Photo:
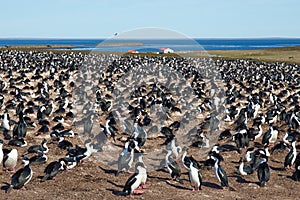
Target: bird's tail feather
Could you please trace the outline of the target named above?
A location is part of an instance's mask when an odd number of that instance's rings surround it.
[[[42,182],[46,181],[49,177],[49,174],[47,174],[41,179],[41,183]]]
[[[259,187],[264,187],[265,185],[265,181],[261,181],[259,185],[261,186]]]
[[[13,188],[13,185],[10,185],[6,191],[6,193],[10,193]]]

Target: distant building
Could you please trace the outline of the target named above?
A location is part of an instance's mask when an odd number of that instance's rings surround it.
[[[158,48],[160,49],[156,48],[140,48],[142,49],[134,50],[135,49],[128,50],[128,53],[148,53],[163,54],[174,53],[174,50],[170,48]]]
[[[128,50],[128,53],[139,53],[139,51],[135,50]]]
[[[161,48],[160,47],[159,52],[165,54],[170,53],[174,53],[174,50],[170,48]]]

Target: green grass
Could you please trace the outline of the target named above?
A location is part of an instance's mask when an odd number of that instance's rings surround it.
[[[295,63],[300,64],[300,45],[295,47],[271,48],[271,49],[249,50],[236,50],[214,51],[208,51],[208,53],[217,57],[221,57],[229,59],[245,59],[262,61],[273,62],[280,62]]]
[[[273,48],[269,49],[251,50],[213,50],[205,52],[206,51],[197,51],[191,52],[184,54],[178,54],[174,53],[170,54],[141,53],[132,53],[110,52],[101,52],[77,50],[62,50],[65,49],[72,49],[72,46],[64,45],[37,45],[33,46],[18,46],[0,47],[0,50],[13,50],[34,51],[47,52],[49,51],[61,53],[79,52],[85,54],[93,53],[94,54],[113,54],[124,55],[129,56],[127,55],[150,56],[162,56],[179,57],[183,56],[190,57],[207,57],[208,54],[215,58],[219,58],[220,57],[228,59],[242,59],[263,61],[272,62],[280,62],[293,63],[300,64],[300,46],[293,47]],[[54,50],[51,48],[62,48],[60,49]]]

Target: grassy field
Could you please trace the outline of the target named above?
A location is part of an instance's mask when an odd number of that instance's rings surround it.
[[[229,50],[221,51],[223,50],[213,51],[208,51],[209,54],[216,57],[222,57],[230,59],[250,59],[255,60],[272,62],[276,61],[280,62],[295,63],[300,64],[300,46],[296,46],[298,47],[293,47],[273,48],[269,49],[251,50]]]
[[[216,58],[220,57],[228,59],[246,59],[262,61],[273,62],[280,62],[295,63],[300,64],[300,45],[295,47],[289,47],[275,48],[255,50],[213,50],[205,52],[199,52],[195,51],[184,54],[179,53],[179,54],[163,54],[159,54],[159,56],[187,56],[196,57],[205,56],[207,52],[211,56]],[[0,50],[22,50],[29,51],[27,50],[44,51],[66,52],[64,49],[72,50],[72,46],[60,45],[38,45],[36,46],[20,46],[0,47]],[[133,54],[136,55],[158,56],[158,54],[150,53]],[[75,52],[80,52],[86,54],[90,53],[90,51],[81,51],[73,50]],[[94,52],[92,53],[108,54],[115,52]],[[53,48],[59,49],[54,51]],[[116,53],[119,54],[124,54],[122,53]],[[140,44],[135,44],[138,45]]]

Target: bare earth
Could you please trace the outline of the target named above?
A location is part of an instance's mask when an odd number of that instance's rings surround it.
[[[213,170],[202,169],[202,174],[204,183],[201,192],[192,192],[191,187],[189,183],[187,171],[186,172],[182,166],[183,172],[182,178],[185,183],[182,185],[176,182],[169,182],[170,177],[166,170],[157,171],[149,173],[147,183],[148,187],[143,195],[135,196],[136,199],[197,199],[201,198],[220,199],[300,199],[300,187],[299,182],[295,182],[290,177],[293,171],[281,171],[285,155],[281,154],[274,155],[270,158],[269,163],[271,170],[271,179],[264,188],[260,188],[257,184],[258,181],[256,173],[245,177],[236,174],[238,163],[239,154],[236,152],[223,152],[225,162],[222,164],[226,171],[229,178],[229,184],[237,191],[229,191],[220,189],[219,184],[214,176]],[[58,199],[124,199],[125,197],[118,195],[122,190],[124,185],[130,174],[124,173],[115,178],[114,172],[116,170],[104,165],[93,156],[85,165],[81,164],[70,171],[64,171],[57,175],[55,180],[51,180],[41,183],[39,176],[43,175],[43,170],[46,165],[42,166],[31,166],[34,172],[31,182],[26,186],[27,190],[14,190],[9,194],[5,194],[5,190],[1,190],[1,199],[47,199],[51,198]],[[48,163],[65,154],[65,152],[57,148],[55,144],[49,144],[50,150],[48,157],[52,158],[48,162]],[[10,173],[5,172],[1,173],[1,182],[10,182]],[[147,141],[147,148],[152,148],[154,141]],[[198,150],[194,149],[192,154],[196,157]],[[16,169],[22,167],[21,162]]]
[[[184,182],[182,185],[177,182],[170,182],[170,176],[165,169],[158,171],[152,171],[148,173],[147,187],[144,194],[135,196],[135,199],[216,199],[278,199],[282,200],[293,199],[300,199],[300,184],[290,179],[293,171],[287,170],[282,170],[285,156],[287,152],[275,154],[271,156],[268,163],[271,168],[271,179],[263,189],[258,186],[258,181],[256,172],[248,176],[242,176],[236,173],[240,156],[237,152],[222,152],[225,160],[222,164],[229,177],[229,183],[236,191],[224,190],[220,189],[220,184],[214,176],[213,170],[202,169],[202,174],[204,183],[201,192],[192,192],[188,177],[187,171],[181,166],[183,171],[182,178]],[[50,149],[48,156],[49,160],[46,164],[31,166],[34,173],[32,179],[26,186],[26,190],[14,190],[7,195],[3,189],[0,190],[0,199],[65,199],[119,199],[130,198],[119,195],[124,185],[130,174],[126,173],[122,173],[116,178],[114,174],[116,169],[106,166],[94,157],[89,158],[85,165],[80,164],[70,171],[64,171],[57,175],[55,180],[50,180],[40,183],[40,176],[44,175],[43,171],[47,164],[59,158],[65,155],[66,151],[59,149],[55,143],[48,145]],[[145,147],[147,149],[155,149],[159,145],[163,143],[165,139],[159,139],[155,140],[147,140]],[[5,182],[10,183],[11,173],[5,172],[0,172],[2,187]],[[27,140],[29,146],[40,143],[43,136],[38,137],[29,137]],[[199,158],[199,149],[191,149],[189,154],[194,156],[198,161],[202,161],[206,158]],[[287,127],[282,127],[278,124],[279,130],[279,137],[282,138]],[[82,147],[82,142],[77,138],[67,138],[74,144],[78,144]],[[24,152],[25,148],[17,148],[20,156]],[[267,131],[269,125],[263,124],[263,132]],[[20,158],[16,169],[23,167]],[[28,135],[34,135],[36,130],[30,129]],[[228,140],[221,143],[225,143],[235,145],[232,141]],[[13,117],[13,111],[9,113]],[[3,133],[0,137],[3,140]]]

